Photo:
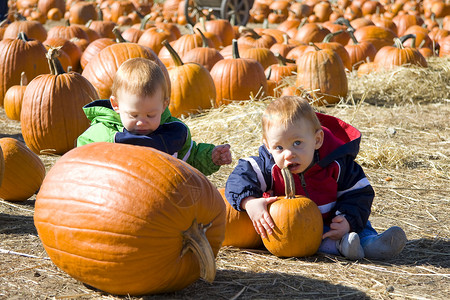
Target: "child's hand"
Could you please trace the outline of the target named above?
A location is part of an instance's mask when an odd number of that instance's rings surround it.
[[[330,225],[330,230],[324,234],[323,235],[323,239],[327,238],[328,237],[333,240],[337,240],[341,239],[343,235],[344,235],[350,231],[350,225],[344,215],[338,215],[332,219],[332,223]]]
[[[227,164],[230,164],[232,161],[230,149],[230,145],[229,144],[225,144],[223,145],[219,145],[214,148],[212,152],[212,160],[215,165],[219,165],[219,166]]]
[[[256,231],[262,238],[266,238],[268,233],[270,235],[273,233],[274,223],[267,209],[267,205],[277,200],[277,197],[261,198],[248,197],[243,199],[241,203],[242,208],[246,210],[248,215],[252,221],[254,227]]]

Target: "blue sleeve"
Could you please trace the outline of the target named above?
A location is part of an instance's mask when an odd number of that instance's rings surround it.
[[[187,128],[181,122],[173,122],[171,123],[166,123],[159,126],[157,130],[148,135],[137,135],[131,133],[125,129],[121,132],[117,132],[114,139],[114,143],[120,143],[144,146],[153,148],[172,155],[181,150],[185,143],[187,136]]]
[[[374,196],[374,191],[363,171],[362,167],[354,161],[352,157],[348,157],[346,160],[339,162],[341,166],[341,173],[338,180],[338,189],[336,207],[337,214],[344,214],[351,227],[352,231],[358,232],[362,231],[368,221]]]
[[[263,196],[263,193],[271,189],[272,182],[271,173],[271,167],[273,163],[267,153],[264,153],[260,148],[260,154],[258,157],[254,156],[244,159],[240,159],[237,165],[227,179],[225,190],[225,196],[227,200],[236,210],[241,211],[241,201],[245,198],[251,196],[259,198]]]

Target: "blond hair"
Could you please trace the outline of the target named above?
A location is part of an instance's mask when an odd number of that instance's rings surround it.
[[[140,96],[150,96],[154,95],[158,88],[161,88],[164,96],[164,100],[168,100],[169,96],[168,88],[164,74],[160,67],[154,62],[149,59],[138,57],[140,58],[132,58],[127,60],[121,64],[113,79],[112,92],[112,96],[116,97],[119,90],[134,94]]]
[[[262,119],[262,127],[263,137],[265,140],[267,130],[274,125],[281,125],[286,126],[299,120],[304,119],[312,125],[314,132],[321,129],[321,125],[312,107],[309,103],[307,99],[296,96],[283,96],[276,99],[268,105],[264,112]]]

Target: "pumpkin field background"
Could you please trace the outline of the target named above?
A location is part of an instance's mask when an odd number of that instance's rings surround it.
[[[362,132],[361,148],[357,160],[363,167],[376,193],[370,220],[376,230],[383,231],[392,226],[401,226],[409,239],[400,257],[384,261],[359,260],[355,262],[331,255],[319,254],[305,258],[278,258],[263,249],[241,249],[223,246],[216,259],[217,271],[215,281],[211,284],[200,280],[178,292],[137,297],[111,295],[82,284],[59,269],[48,259],[33,222],[35,195],[22,202],[10,202],[0,199],[0,299],[450,299],[450,56],[427,58],[428,68],[404,67],[357,76],[356,71],[348,73],[349,94],[334,106],[315,108],[320,112],[333,115],[355,126]],[[274,98],[266,97],[260,100],[252,99],[204,111],[200,114],[181,118],[188,124],[194,141],[217,144],[230,143],[234,163],[221,167],[220,171],[208,177],[218,188],[224,187],[227,177],[240,158],[256,154],[261,142],[260,118],[265,106]],[[11,137],[24,143],[20,122],[11,120],[5,114],[4,108],[0,108],[0,138]],[[48,172],[61,155],[39,155]],[[285,85],[293,85],[295,80],[286,79]],[[49,21],[47,28],[61,23]],[[248,24],[254,28],[262,24]]]

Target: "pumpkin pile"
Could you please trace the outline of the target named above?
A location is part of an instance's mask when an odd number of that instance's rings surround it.
[[[225,225],[225,206],[220,194],[204,175],[191,166],[164,153],[146,147],[109,143],[93,143],[71,150],[60,158],[48,173],[36,198],[34,221],[40,238],[48,255],[57,266],[76,279],[106,292],[123,295],[136,295],[174,291],[185,287],[201,277],[210,282],[215,278],[215,257],[224,239]]]
[[[80,73],[94,86],[100,98],[109,98],[111,80],[119,65],[128,58],[145,57],[158,63],[165,74],[169,86],[177,80],[178,75],[170,79],[168,69],[178,64],[172,72],[193,68],[192,62],[207,68],[214,82],[215,96],[212,105],[217,106],[252,98],[309,93],[314,105],[330,105],[338,102],[347,95],[346,72],[357,70],[359,76],[401,65],[427,66],[426,58],[432,56],[447,56],[449,51],[450,19],[450,4],[442,0],[409,1],[405,0],[388,1],[356,0],[331,1],[325,0],[308,0],[300,2],[283,0],[255,0],[250,11],[250,22],[263,24],[252,28],[232,25],[230,21],[218,19],[210,12],[204,11],[206,18],[193,18],[197,23],[193,27],[188,24],[188,33],[181,34],[180,26],[187,24],[184,15],[185,1],[177,0],[158,2],[143,0],[99,0],[95,3],[83,1],[44,0],[11,0],[9,19],[0,25],[0,33],[3,38],[0,50],[6,52],[1,56],[4,75],[0,87],[1,100],[9,88],[20,84],[20,75],[23,71],[29,82],[39,74],[46,73],[43,46],[60,48],[59,60],[65,70],[71,69]],[[211,106],[205,99],[214,97],[212,90],[202,99],[197,99],[194,90],[173,95],[172,113],[177,116],[200,111]],[[42,25],[49,19],[54,20],[61,15],[67,24],[55,26],[47,31]],[[40,49],[34,54],[22,54],[31,42],[25,40],[33,38]],[[194,71],[184,74],[184,81],[209,81],[193,79]],[[13,59],[18,57],[36,57],[32,62],[22,66],[23,60]],[[165,40],[175,51],[180,59],[173,59],[173,54],[163,44]],[[234,38],[238,45],[231,44]],[[282,80],[289,77],[295,80]]]

